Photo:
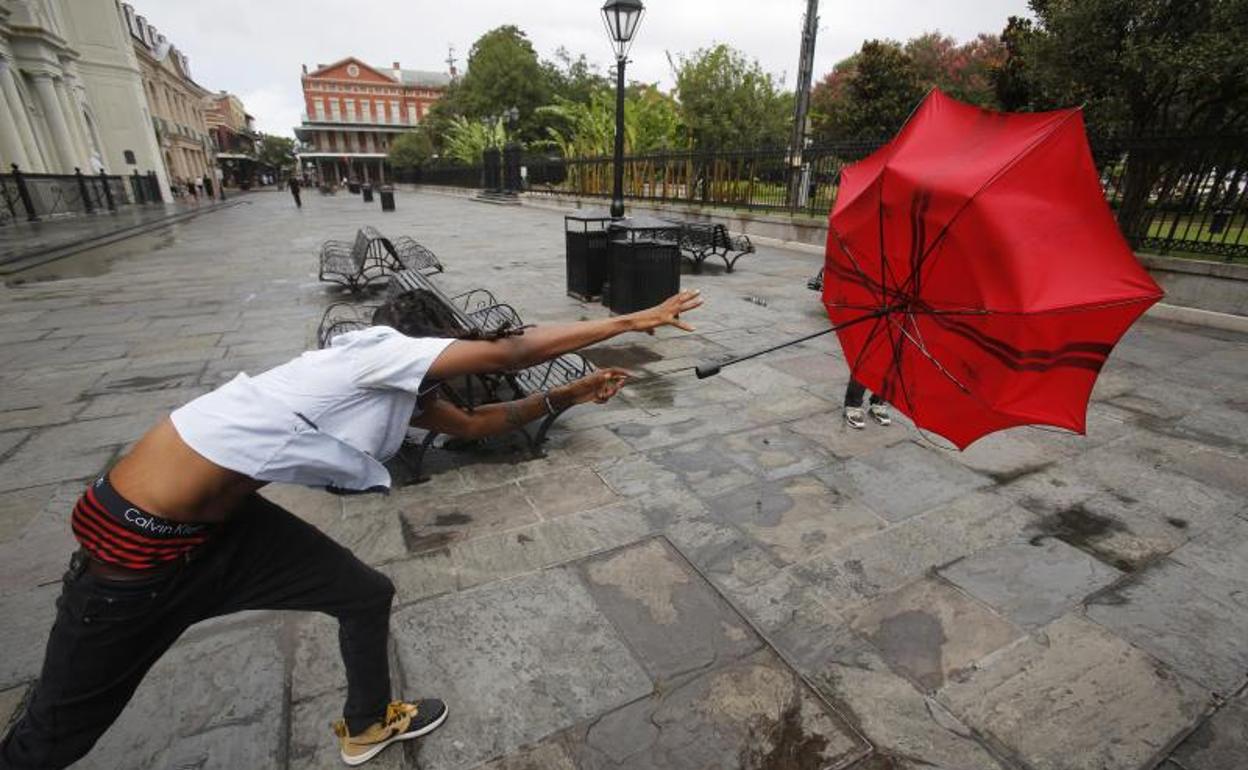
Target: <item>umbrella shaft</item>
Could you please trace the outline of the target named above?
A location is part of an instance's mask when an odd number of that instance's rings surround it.
[[[888,313],[888,308],[840,324],[769,347],[758,350],[745,355],[717,363],[709,363],[696,367],[695,372],[698,379],[704,379],[718,374],[723,367],[735,364],[821,336],[844,329],[870,319],[878,318]]]

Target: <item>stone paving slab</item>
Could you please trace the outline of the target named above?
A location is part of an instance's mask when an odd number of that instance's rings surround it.
[[[1037,541],[1010,543],[976,553],[939,570],[942,577],[995,609],[1017,626],[1026,629],[1034,629],[1049,623],[1067,612],[1089,595],[1121,578],[1123,573],[1058,540],[1045,538]]]
[[[60,595],[61,583],[52,584],[5,596],[0,596],[0,616],[6,620],[0,624],[0,649],[6,652],[0,656],[0,689],[4,689],[33,680],[38,677],[49,632],[56,615],[55,599]]]
[[[770,650],[764,650],[739,661],[688,680],[604,716],[589,727],[574,758],[579,768],[594,769],[664,770],[675,767],[756,768],[775,767],[836,768],[865,753],[865,748],[844,725]]]
[[[937,690],[947,682],[962,678],[977,662],[1022,636],[1018,628],[947,584],[926,578],[916,581],[865,606],[852,616],[853,628],[876,647],[894,669],[903,672],[928,691]]]
[[[439,693],[455,710],[447,723],[422,744],[419,761],[438,768],[468,768],[649,694],[652,684],[575,573],[566,569],[555,569],[408,606],[396,612],[392,622],[405,682],[420,693]]]
[[[1242,699],[1228,703],[1187,738],[1171,755],[1172,764],[1186,770],[1239,770],[1248,760],[1248,704]]]
[[[840,466],[831,468],[819,475],[837,485],[851,484],[860,498],[883,518],[891,522],[898,522],[947,502],[988,484],[988,480],[939,456],[935,450],[923,448],[911,442],[902,442],[851,460]]]
[[[1068,614],[1045,628],[1042,636],[1027,638],[990,659],[963,681],[948,684],[937,696],[965,723],[996,740],[1035,770],[1114,770],[1147,767],[1162,758],[1171,741],[1195,724],[1209,702],[1206,691],[1097,625]]]
[[[707,501],[707,507],[713,517],[739,527],[772,552],[781,563],[791,564],[829,553],[849,543],[883,529],[886,523],[869,508],[854,497],[843,495],[814,476],[799,476],[778,481],[760,482]]]
[[[24,686],[20,686],[0,691],[0,730],[4,730],[18,715],[18,710],[25,698],[28,688]]]
[[[113,727],[103,736],[91,754],[74,767],[114,770],[123,767],[141,770],[188,767],[234,770],[241,767],[275,767],[285,754],[284,671],[276,627],[236,627],[202,638],[188,638],[176,644],[153,668]]]
[[[1197,567],[1170,560],[1163,560],[1142,574],[1136,581],[1118,586],[1088,602],[1088,617],[1163,661],[1186,676],[1212,690],[1224,694],[1236,692],[1244,685],[1248,674],[1248,649],[1243,642],[1248,636],[1248,617],[1242,612],[1248,600],[1248,580],[1220,578]]]
[[[760,648],[762,642],[721,599],[713,594],[674,551],[661,540],[651,539],[642,544],[589,559],[581,566],[586,582],[600,609],[612,622],[644,668],[661,687],[677,676],[740,658]]]
[[[799,566],[807,579],[817,583],[837,599],[839,606],[850,607],[900,587],[936,568],[980,550],[1016,540],[1034,522],[1034,516],[1000,495],[976,492],[921,514],[869,537],[852,543],[831,554],[813,558]]]

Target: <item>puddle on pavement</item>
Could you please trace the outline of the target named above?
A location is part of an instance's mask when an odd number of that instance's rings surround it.
[[[629,345],[608,346],[592,348],[581,351],[582,355],[597,367],[620,367],[628,369],[661,360],[662,356],[645,346],[633,344]]]
[[[34,266],[5,276],[4,281],[6,286],[16,286],[29,283],[37,283],[103,275],[111,272],[113,263],[117,260],[160,251],[173,245],[176,240],[176,225],[128,238]]]
[[[669,380],[657,377],[638,379],[632,383],[627,384],[622,394],[629,403],[642,407],[670,407],[674,405],[675,397],[675,389],[673,383]]]

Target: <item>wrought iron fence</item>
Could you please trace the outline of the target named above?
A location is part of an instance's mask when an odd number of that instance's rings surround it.
[[[1110,137],[1094,138],[1093,149],[1106,197],[1127,239],[1138,249],[1165,254],[1218,256],[1228,260],[1248,260],[1248,136],[1206,137],[1170,136],[1126,139]],[[825,217],[836,198],[840,169],[865,157],[883,144],[878,140],[811,147],[803,152],[801,169],[794,174],[786,149],[767,149],[710,153],[684,152],[624,157],[624,195],[633,200],[780,212]],[[609,157],[566,159],[555,154],[525,157],[525,188],[530,194],[610,198],[613,160]],[[427,167],[406,181],[468,187],[481,187],[481,166]]]
[[[12,174],[0,174],[0,225],[16,221],[38,221],[53,218],[113,210],[134,202],[122,176],[73,174],[69,175],[36,174],[24,173],[14,165]],[[160,200],[158,191],[153,199]]]
[[[1125,141],[1110,137],[1094,141],[1093,148],[1105,194],[1126,237],[1137,249],[1165,254],[1220,256],[1228,261],[1248,258],[1248,136],[1190,137],[1141,137]]]
[[[808,148],[802,155],[802,165],[795,174],[787,150],[781,148],[711,153],[687,152],[630,156],[625,158],[624,178],[625,198],[665,203],[682,203],[762,210],[773,210],[818,216],[826,215],[834,199],[840,169],[863,158],[881,144],[877,142],[857,142]],[[611,195],[612,161],[610,157],[570,159],[552,155],[525,159],[527,187],[530,192],[607,198]]]
[[[395,177],[398,182],[405,183],[471,188],[481,188],[483,183],[483,170],[481,165],[437,164],[395,171]]]

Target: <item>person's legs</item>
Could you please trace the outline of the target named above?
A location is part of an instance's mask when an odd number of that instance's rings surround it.
[[[86,754],[120,714],[148,670],[198,616],[196,565],[180,565],[134,581],[104,580],[88,573],[81,551],[72,558],[57,605],[57,615],[48,640],[42,672],[23,715],[0,744],[0,767],[9,770],[64,768]]]
[[[343,716],[353,734],[382,719],[390,699],[388,652],[389,613],[395,587],[388,577],[360,561],[352,553],[309,524],[264,498],[254,494],[242,505],[221,537],[226,565],[219,590],[220,602],[217,615],[251,609],[318,610],[339,620],[339,643],[346,671],[348,692]]]
[[[863,384],[859,382],[851,376],[847,384],[844,402],[844,407],[861,407],[866,388]]]

